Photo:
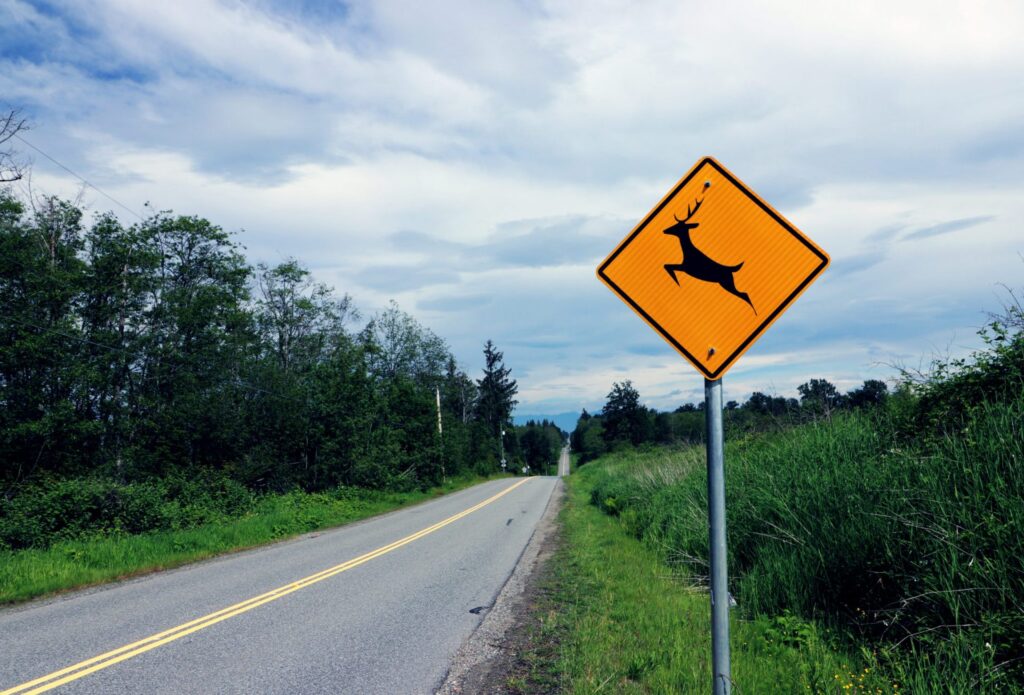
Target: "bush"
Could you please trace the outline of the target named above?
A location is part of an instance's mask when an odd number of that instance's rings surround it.
[[[1001,322],[995,321],[982,331],[981,335],[990,348],[974,354],[971,358],[936,362],[930,374],[923,378],[905,373],[904,390],[915,392],[914,407],[903,413],[904,417],[897,421],[897,426],[903,436],[911,439],[925,436],[935,439],[956,433],[975,409],[985,403],[1003,403],[1017,398],[1024,390],[1024,332],[1010,333]]]
[[[91,534],[115,532],[138,533],[155,530],[191,528],[214,520],[240,516],[252,508],[256,498],[243,485],[222,475],[205,473],[194,477],[185,476],[124,484],[101,478],[62,479],[42,481],[21,487],[8,499],[0,500],[0,547],[13,549],[47,547],[57,541],[75,539]]]

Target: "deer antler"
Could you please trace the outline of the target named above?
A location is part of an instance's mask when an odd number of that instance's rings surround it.
[[[688,207],[688,212],[686,217],[684,220],[680,220],[676,214],[673,215],[677,222],[684,223],[688,222],[691,218],[699,209],[703,201],[703,199],[695,201],[696,205],[691,211],[689,204]]]

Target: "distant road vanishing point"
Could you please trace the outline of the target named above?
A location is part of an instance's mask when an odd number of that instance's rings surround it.
[[[451,659],[479,623],[512,572],[553,494],[556,477],[534,477],[491,481],[426,503],[340,528],[142,578],[0,610],[0,695],[43,693],[283,693],[431,693],[443,682]]]

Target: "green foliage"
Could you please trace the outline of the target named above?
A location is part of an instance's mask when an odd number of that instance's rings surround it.
[[[229,551],[253,547],[298,534],[351,522],[480,482],[479,478],[463,475],[429,491],[395,492],[341,486],[310,494],[296,490],[286,493],[254,496],[230,481],[170,481],[164,486],[134,486],[132,491],[101,481],[84,482],[87,491],[82,496],[70,489],[73,483],[52,486],[51,496],[76,497],[90,509],[97,509],[89,500],[95,495],[123,495],[127,500],[124,506],[146,513],[142,506],[173,495],[171,502],[164,502],[157,512],[169,521],[165,529],[132,534],[119,529],[103,532],[84,529],[43,546],[14,551],[0,548],[0,604],[30,599],[48,593],[98,583],[149,571],[173,567]],[[38,495],[23,502],[39,505]]]
[[[206,473],[195,477],[181,477],[132,483],[121,483],[105,478],[59,479],[38,482],[22,487],[16,496],[0,501],[0,549],[44,548],[56,542],[83,538],[102,533],[138,533],[154,530],[184,529],[243,515],[253,508],[255,497],[244,486],[222,474]]]
[[[993,320],[981,333],[989,348],[976,353],[967,358],[936,362],[928,375],[911,374],[905,371],[902,387],[907,394],[916,397],[914,408],[905,410],[897,425],[903,435],[909,438],[924,436],[933,439],[940,439],[961,432],[966,422],[983,403],[1008,401],[1017,398],[1024,390],[1024,333],[1012,324],[1012,311],[1006,318]]]
[[[640,404],[640,395],[629,380],[621,383],[616,382],[607,396],[607,401],[602,411],[603,437],[609,448],[613,448],[619,443],[639,444],[650,439],[653,432],[647,409]]]
[[[863,408],[883,405],[889,396],[887,384],[879,380],[866,380],[862,386],[848,393],[846,397],[848,405],[853,408]]]
[[[580,464],[585,463],[607,453],[631,446],[695,444],[703,441],[705,434],[704,404],[684,403],[671,413],[652,410],[640,405],[640,395],[630,381],[614,383],[605,406],[599,414],[593,415],[583,411],[571,436],[572,449],[580,455]],[[886,404],[889,396],[887,384],[878,380],[867,380],[861,386],[844,395],[826,379],[812,379],[798,387],[802,400],[754,392],[745,404],[730,400],[723,409],[724,426],[729,436],[783,430],[808,421],[831,418],[835,413],[853,409],[870,410]]]
[[[523,462],[535,473],[548,474],[555,474],[557,465],[562,448],[565,442],[565,434],[553,423],[544,420],[540,422],[529,421],[525,426],[516,427],[515,432]]]
[[[810,381],[798,386],[797,390],[800,395],[800,403],[802,408],[814,413],[828,415],[833,411],[843,406],[845,400],[836,387],[825,379],[811,379]]]
[[[510,378],[510,369],[504,365],[502,352],[498,351],[492,341],[488,340],[484,347],[485,364],[483,377],[477,381],[477,396],[476,409],[478,418],[497,436],[499,431],[508,421],[517,402],[514,397],[519,390],[516,381]]]
[[[1024,406],[1020,377],[1022,365],[1019,333],[992,344],[991,350],[938,372],[926,383],[900,387],[883,408],[861,408],[779,431],[735,437],[726,444],[731,587],[747,615],[767,617],[780,639],[801,641],[800,621],[820,621],[865,648],[873,668],[880,667],[913,692],[1024,691],[1024,623],[1020,598],[1024,593]],[[698,578],[707,574],[706,487],[702,450],[685,447],[672,453],[632,454],[609,459],[593,472],[592,503],[653,547],[665,549],[668,560]]]
[[[665,547],[639,543],[627,533],[628,520],[607,517],[586,502],[594,497],[594,484],[603,484],[612,469],[623,466],[617,476],[660,454],[626,452],[585,467],[568,479],[569,498],[562,514],[565,541],[550,565],[553,576],[542,589],[537,634],[521,659],[533,666],[525,692],[609,693],[707,693],[710,685],[710,624],[707,592],[696,590],[688,576],[665,567]],[[731,625],[734,692],[777,693],[895,692],[892,683],[881,678],[869,660],[833,645],[829,632],[818,623],[790,614],[746,620],[734,612]]]
[[[506,422],[514,405],[515,384],[492,342],[487,344],[488,363],[482,390],[458,367],[445,341],[393,304],[356,331],[349,325],[360,317],[350,298],[312,280],[310,272],[296,259],[250,268],[233,236],[203,218],[158,213],[128,228],[108,213],[86,227],[79,207],[52,197],[36,201],[31,212],[9,191],[0,190],[0,536],[9,547],[35,547],[88,533],[184,528],[236,512],[175,481],[194,480],[215,488],[225,481],[251,492],[319,491],[346,484],[407,491],[423,489],[472,470],[497,471],[497,440],[484,441],[496,417]],[[128,510],[135,499],[161,500],[147,509]]]

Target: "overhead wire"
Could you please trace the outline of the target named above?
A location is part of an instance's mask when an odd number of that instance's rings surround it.
[[[34,144],[25,139],[22,135],[15,133],[14,137],[43,156],[54,164],[73,176],[123,209],[136,217],[141,221],[146,221],[143,216],[91,182],[84,177],[69,168]]]
[[[143,222],[147,219],[81,175],[77,173],[37,146],[16,132],[13,136],[57,166]],[[127,348],[105,345],[81,336],[77,336],[48,327],[23,321],[12,316],[4,314],[0,314],[3,319],[39,330],[104,349],[133,355]],[[251,391],[257,392],[298,403],[308,405],[308,401],[304,401],[251,384],[237,377],[235,384]],[[107,290],[114,289],[110,285]]]

